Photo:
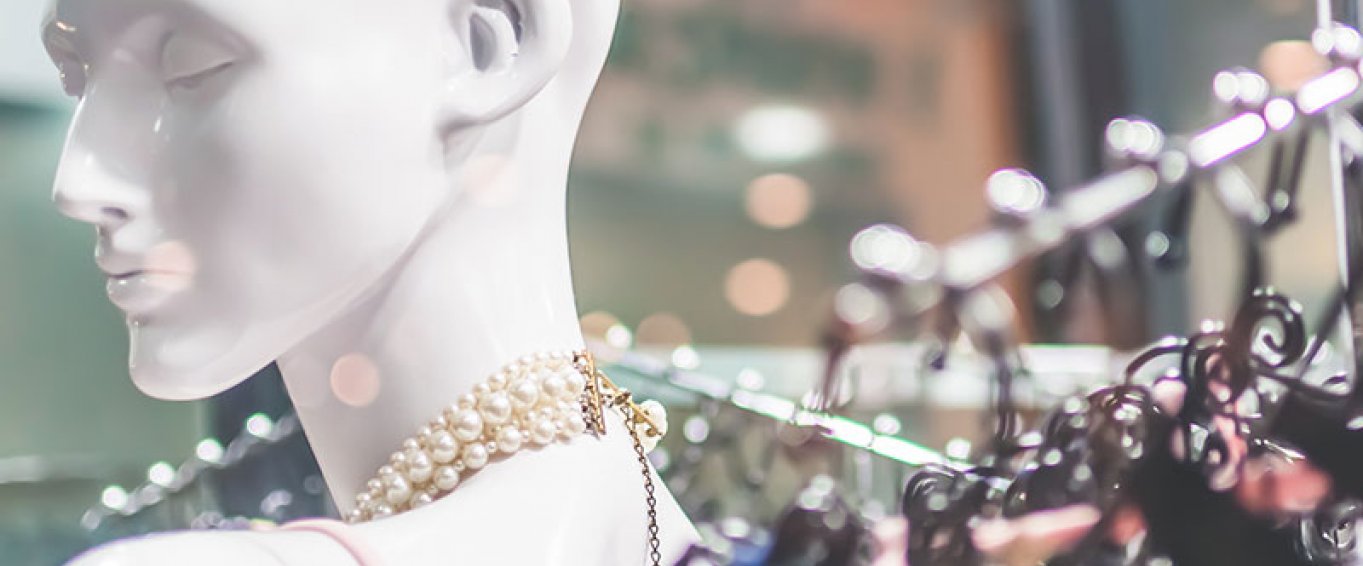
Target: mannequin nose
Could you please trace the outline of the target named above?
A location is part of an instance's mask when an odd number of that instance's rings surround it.
[[[53,199],[59,211],[70,218],[106,229],[112,229],[124,225],[133,219],[138,200],[138,192],[125,181],[112,174],[92,155],[86,152],[68,149],[62,158],[54,186]]]

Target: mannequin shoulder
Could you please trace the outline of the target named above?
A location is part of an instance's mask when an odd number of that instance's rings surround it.
[[[151,535],[115,541],[90,550],[69,561],[66,566],[181,566],[185,564],[204,566],[332,566],[350,566],[355,564],[353,558],[343,549],[325,537],[310,533],[288,532],[216,531],[186,531]]]

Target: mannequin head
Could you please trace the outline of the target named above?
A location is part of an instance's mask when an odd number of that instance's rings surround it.
[[[295,0],[56,0],[44,28],[44,40],[70,94],[81,97],[57,176],[54,198],[62,213],[97,227],[96,262],[108,277],[109,298],[126,314],[131,338],[130,368],[134,381],[145,393],[161,398],[188,399],[213,395],[241,381],[381,287],[437,224],[457,221],[459,209],[478,205],[468,168],[490,153],[516,155],[528,131],[559,139],[538,147],[571,148],[571,140],[610,43],[619,0]],[[562,199],[533,195],[556,207],[562,215]]]

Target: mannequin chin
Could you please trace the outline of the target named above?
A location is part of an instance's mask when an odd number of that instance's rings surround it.
[[[292,2],[180,0],[61,0],[53,6],[43,37],[70,93],[81,99],[56,180],[54,198],[62,213],[97,227],[96,263],[107,276],[110,299],[126,314],[131,341],[130,370],[136,385],[149,396],[187,400],[213,395],[235,385],[344,312],[395,270],[439,214],[459,198],[462,162],[489,127],[532,100],[555,74],[571,39],[572,25],[539,25],[571,22],[567,0],[373,2],[369,0]]]

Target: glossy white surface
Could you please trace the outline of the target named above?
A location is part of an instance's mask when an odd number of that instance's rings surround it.
[[[571,281],[564,216],[566,172],[578,123],[609,46],[618,9],[616,0],[420,0],[396,3],[350,0],[280,2],[195,0],[58,0],[44,28],[44,40],[71,94],[81,97],[53,193],[63,213],[97,227],[96,261],[109,276],[109,296],[128,316],[131,376],[144,393],[166,399],[196,399],[222,392],[277,358],[332,493],[342,507],[405,436],[503,364],[526,353],[582,347]],[[615,435],[517,456],[492,467],[431,507],[364,527],[363,534],[394,563],[617,564],[644,560],[642,487],[626,440]],[[172,549],[185,540],[222,563],[262,563],[248,556],[264,547],[286,564],[334,564],[320,548],[333,543],[312,535],[199,533],[123,543],[77,560],[78,564],[183,563]],[[665,547],[676,551],[696,535],[669,495],[661,498]]]

